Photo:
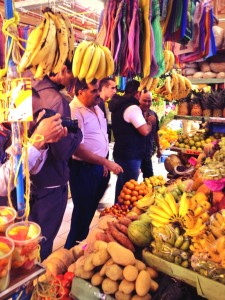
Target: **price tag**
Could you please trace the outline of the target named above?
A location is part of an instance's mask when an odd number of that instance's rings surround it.
[[[31,79],[27,78],[19,78],[11,79],[5,78],[0,81],[0,123],[6,122],[27,121],[33,121],[32,102],[32,96]]]

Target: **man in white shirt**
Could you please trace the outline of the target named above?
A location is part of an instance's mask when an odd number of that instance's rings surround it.
[[[70,188],[74,206],[71,222],[71,227],[66,241],[65,248],[69,249],[79,242],[86,238],[89,230],[89,226],[100,201],[107,187],[108,181],[108,171],[113,171],[116,175],[123,171],[119,165],[106,159],[108,151],[108,140],[106,120],[102,111],[98,106],[99,100],[99,94],[98,83],[95,79],[88,85],[85,80],[79,81],[77,78],[75,85],[75,92],[76,96],[70,104],[72,118],[77,118],[79,123],[80,128],[83,134],[83,139],[75,153],[70,163]]]
[[[114,161],[121,165],[124,171],[125,172],[119,174],[117,179],[115,195],[115,201],[116,203],[124,184],[131,179],[138,179],[141,164],[141,160],[144,158],[145,150],[145,137],[152,131],[152,124],[150,119],[146,121],[139,106],[140,93],[138,90],[140,83],[135,80],[127,82],[125,89],[125,95],[121,96],[116,94],[112,98],[109,104],[109,109],[112,113],[112,128],[115,141],[113,152]]]

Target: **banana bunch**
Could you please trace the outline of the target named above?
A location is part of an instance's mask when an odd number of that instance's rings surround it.
[[[44,10],[44,17],[42,21],[30,34],[28,38],[25,51],[22,57],[20,62],[17,67],[17,71],[20,73],[25,71],[27,69],[31,69],[34,75],[34,78],[42,79],[46,75],[48,75],[52,72],[56,74],[60,71],[63,65],[67,59],[72,61],[74,50],[74,37],[71,25],[69,20],[66,15],[65,15],[60,12],[54,14],[49,7]]]
[[[219,237],[225,236],[225,212],[223,209],[222,211],[214,213],[210,218],[209,231],[217,238],[221,238]]]
[[[96,43],[88,41],[83,41],[77,47],[74,55],[73,62],[72,70],[74,77],[78,77],[79,80],[85,79],[88,84],[94,79],[100,80],[106,77],[111,76],[114,72],[114,61],[110,50],[106,47]]]
[[[172,70],[174,66],[175,58],[173,52],[169,50],[164,50],[164,54],[165,68],[165,73],[166,73]]]
[[[140,82],[140,87],[139,85],[138,91],[146,90],[148,91],[152,91],[156,89],[159,81],[159,77],[158,77],[155,78],[147,76],[149,77],[144,77]]]
[[[153,195],[151,191],[139,200],[137,201],[136,206],[139,209],[145,211],[152,205],[154,204],[155,200],[154,193]]]
[[[189,249],[190,242],[188,237],[181,235],[179,227],[175,227],[168,225],[160,228],[153,227],[152,233],[154,240],[150,245],[152,249],[152,253],[169,261],[175,263],[184,267],[189,267],[190,254]]]
[[[151,220],[152,225],[156,227],[160,227],[164,226],[168,224],[175,223],[179,224],[181,228],[185,231],[185,235],[190,236],[196,236],[200,235],[204,233],[206,229],[206,223],[209,219],[208,209],[210,208],[210,203],[201,197],[196,196],[197,194],[190,199],[187,195],[187,191],[183,193],[178,203],[170,192],[168,192],[164,195],[159,196],[159,193],[155,194],[155,204],[148,209],[148,213]]]
[[[160,88],[155,88],[155,92],[163,96],[168,100],[170,101],[175,100],[179,100],[185,98],[190,92],[192,88],[192,85],[189,79],[179,74],[173,73],[171,75],[167,76],[166,75],[165,82]]]

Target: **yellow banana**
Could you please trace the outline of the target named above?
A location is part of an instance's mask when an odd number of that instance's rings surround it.
[[[178,236],[174,244],[175,249],[176,248],[180,248],[182,245],[184,241],[184,237],[181,235],[179,236]]]
[[[152,83],[151,90],[152,91],[153,91],[157,88],[159,80],[159,77],[155,78],[154,78]]]
[[[170,94],[172,93],[171,88],[171,77],[169,76],[167,76],[165,80],[166,91],[169,95]]]
[[[195,223],[193,216],[192,216],[189,214],[188,214],[183,218],[185,219],[184,223],[186,228],[188,229],[192,229],[194,227]]]
[[[69,19],[66,15],[61,12],[57,12],[55,13],[56,17],[58,14],[63,20],[66,26],[67,33],[68,37],[68,44],[69,48],[68,53],[68,59],[71,63],[74,55],[75,40],[74,37],[73,29],[71,23]]]
[[[86,82],[88,83],[92,82],[92,81],[95,77],[95,75],[99,65],[101,56],[101,51],[102,51],[100,47],[96,45],[94,45],[95,50],[91,61],[90,66],[87,73],[86,78]]]
[[[171,215],[167,214],[162,208],[154,205],[153,204],[150,208],[149,213],[152,214],[150,213],[156,214],[164,218],[169,219],[170,219]]]
[[[148,82],[148,77],[145,77],[141,79],[139,89],[138,87],[138,91],[141,91],[145,89]]]
[[[190,200],[190,210],[194,211],[196,208],[198,203],[195,198],[192,197]]]
[[[179,93],[179,86],[178,81],[177,74],[173,74],[171,75],[172,77],[173,85],[172,92],[172,96],[174,99],[178,99],[179,95],[178,97]]]
[[[47,13],[45,13],[46,21],[46,26],[45,24],[46,29],[44,30],[43,35],[40,41],[39,45],[35,50],[30,60],[29,65],[36,66],[40,63],[42,62],[42,61],[46,56],[46,54],[50,52],[55,38],[56,38],[56,28],[55,24],[49,17]]]
[[[216,263],[220,263],[221,261],[220,255],[214,252],[209,248],[208,250],[209,254],[209,259]]]
[[[169,70],[170,60],[170,51],[165,49],[164,51],[164,55],[165,67],[165,72],[166,74]]]
[[[85,53],[87,49],[91,44],[91,42],[89,41],[84,41],[80,43],[76,49],[75,52],[73,60],[72,70],[74,77],[78,77],[80,70],[84,57]]]
[[[152,219],[151,222],[151,223],[153,226],[158,228],[164,226],[161,222],[157,221]]]
[[[217,220],[220,225],[220,226],[224,226],[225,224],[225,220],[223,216],[218,212],[215,214],[216,221]]]
[[[174,215],[173,212],[167,202],[163,199],[155,198],[155,200],[156,204],[160,207],[171,217]]]
[[[151,88],[153,81],[154,78],[152,77],[148,77],[148,80],[146,86],[146,88],[149,92],[151,89]]]
[[[184,76],[183,76],[185,83],[185,87],[186,85],[185,90],[187,90],[187,95],[192,89],[192,84],[189,79]]]
[[[225,248],[225,236],[222,236],[216,240],[216,248],[218,253],[221,253]]]
[[[160,222],[162,227],[164,224],[169,224],[169,222],[170,222],[168,218],[166,218],[166,219],[160,216],[153,213],[148,213],[149,217],[154,221],[158,222],[159,224]]]
[[[177,216],[178,214],[178,209],[177,204],[172,194],[169,192],[170,193],[166,193],[164,197],[165,201],[167,202],[171,209],[174,215]]]
[[[151,193],[149,193],[144,196],[144,197],[137,201],[137,206],[136,204],[137,208],[138,208],[142,210],[146,210],[155,202],[154,195]]]
[[[20,62],[17,67],[17,69],[19,73],[24,71],[29,65],[29,64],[31,57],[35,50],[38,46],[42,37],[45,28],[46,30],[48,29],[44,27],[47,21],[46,19],[43,19],[41,23],[29,34],[26,45],[26,49],[22,57]]]
[[[102,52],[101,50],[101,55],[99,65],[97,70],[95,74],[95,78],[98,80],[100,80],[104,78],[105,76],[106,78],[107,71],[107,67],[105,53],[101,48]]]
[[[110,50],[105,46],[100,46],[104,52],[106,61],[106,75],[107,77],[112,75],[114,72],[114,62],[112,54]]]
[[[175,57],[172,51],[169,51],[169,60],[168,67],[168,71],[172,70],[174,65],[175,59]]]
[[[181,197],[180,201],[179,202],[179,216],[183,217],[187,214],[189,207],[189,198],[188,200],[186,192],[184,192]]]
[[[219,228],[212,225],[211,226],[210,224],[209,229],[215,237],[219,238],[220,237],[223,235],[222,232],[223,231]]]
[[[83,61],[81,66],[80,71],[78,76],[79,80],[81,80],[85,78],[86,78],[86,76],[90,67],[91,62],[95,51],[95,47],[94,44],[91,44],[87,49],[84,55]]]
[[[178,81],[179,97],[179,99],[181,99],[185,97],[186,92],[186,88],[185,81],[183,76],[179,74],[176,74]]]
[[[194,237],[192,236],[199,236],[203,234],[205,230],[206,226],[206,224],[202,224],[198,226],[195,225],[192,229],[186,229],[186,235]]]
[[[53,68],[53,72],[56,73],[57,73],[61,70],[63,65],[68,57],[69,47],[69,45],[68,40],[69,40],[67,27],[65,23],[63,18],[58,14],[59,15],[55,15],[53,12],[49,11],[48,14],[50,18],[54,21],[57,30],[56,33],[56,37],[58,42],[59,52],[59,57],[57,62],[56,63]]]
[[[45,75],[49,75],[49,74],[52,70],[53,65],[55,60],[55,55],[57,48],[57,43],[56,38],[53,42],[51,50],[46,56],[39,64],[35,72],[34,77],[36,79],[42,79]]]
[[[194,216],[197,217],[199,216],[204,212],[202,207],[200,206],[198,206],[194,211]]]

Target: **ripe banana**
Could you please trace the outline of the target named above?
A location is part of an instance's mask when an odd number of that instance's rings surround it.
[[[183,235],[181,235],[177,237],[175,242],[174,245],[175,248],[180,248],[182,245],[184,241],[184,239]]]
[[[149,193],[144,196],[144,197],[137,201],[137,206],[136,204],[137,208],[138,208],[142,210],[147,210],[155,201],[154,194],[150,193]]]
[[[181,246],[180,245],[180,249],[185,251],[189,249],[190,244],[189,240],[185,240]]]
[[[164,198],[166,202],[167,202],[171,209],[175,217],[176,216],[178,215],[178,209],[177,204],[172,194],[169,192],[170,193],[166,193]]]
[[[66,15],[61,12],[56,12],[55,15],[61,17],[63,20],[66,26],[67,33],[68,37],[68,44],[69,48],[68,53],[68,59],[71,63],[74,55],[74,48],[75,42],[73,30],[71,23],[69,19]]]
[[[152,83],[151,90],[152,91],[154,91],[157,87],[159,81],[159,77],[155,78],[154,78]]]
[[[107,77],[112,75],[114,73],[114,69],[115,67],[113,57],[111,51],[105,46],[100,46],[104,52],[106,61],[107,68],[106,69],[106,75]]]
[[[213,235],[217,238],[221,237],[223,234],[221,229],[212,225],[211,226],[210,224],[209,229]]]
[[[157,207],[159,206],[152,205],[150,208],[149,213],[152,214],[150,213],[156,214],[166,219],[170,219],[171,215],[170,215],[165,211],[161,208],[163,207]]]
[[[98,80],[100,80],[104,78],[105,76],[106,78],[107,70],[107,66],[105,53],[102,49],[101,54],[99,65],[97,70],[95,74],[95,78]]]
[[[75,52],[73,60],[72,70],[74,77],[78,77],[79,73],[80,73],[80,69],[84,58],[85,53],[87,49],[91,44],[92,43],[88,41],[84,41],[80,43],[76,49]]]
[[[168,218],[164,218],[160,216],[153,213],[148,213],[149,217],[153,220],[151,221],[155,221],[158,222],[158,226],[159,224],[161,225],[157,227],[161,227],[165,224],[169,224],[169,222],[170,222]]]
[[[172,93],[171,88],[171,77],[169,76],[167,76],[165,80],[165,83],[166,91],[169,95],[170,94]]]
[[[138,91],[141,91],[145,89],[148,82],[148,77],[146,77],[142,78],[142,80],[140,81],[140,85],[138,89]]]
[[[58,42],[59,50],[59,56],[58,60],[55,64],[53,68],[53,72],[56,73],[58,73],[62,68],[62,67],[66,60],[68,56],[69,49],[69,45],[68,41],[69,39],[68,34],[67,27],[65,23],[63,18],[59,14],[57,15],[50,11],[47,12],[47,13],[54,23],[56,28],[56,37]]]
[[[225,220],[223,216],[218,212],[215,214],[215,217],[220,225],[220,226],[224,226],[225,224]]]
[[[46,54],[50,52],[52,47],[52,45],[56,37],[56,27],[54,22],[49,16],[46,12],[45,15],[46,19],[46,23],[44,31],[41,39],[38,46],[33,53],[30,60],[29,65],[36,66],[42,62],[46,56]]]
[[[153,77],[149,77],[146,85],[146,88],[149,92],[151,89],[151,88],[154,78]]]
[[[164,54],[165,68],[165,72],[166,74],[169,70],[170,60],[170,51],[168,50],[164,50]]]
[[[172,74],[173,87],[172,90],[172,98],[174,99],[178,99],[179,95],[179,86],[178,81],[177,74]]]
[[[85,78],[86,78],[86,76],[88,72],[95,50],[95,45],[93,44],[91,44],[87,49],[84,55],[83,61],[81,66],[80,71],[78,76],[79,80],[81,80]]]
[[[174,65],[175,59],[175,57],[172,51],[170,51],[169,54],[170,55],[169,58],[168,71],[172,70]]]
[[[155,199],[156,204],[164,210],[167,214],[168,215],[171,217],[173,216],[173,212],[168,204],[164,199],[159,199],[161,198],[157,197]]]
[[[187,213],[189,208],[189,198],[188,200],[186,192],[184,192],[181,197],[181,198],[179,202],[179,216],[183,217],[186,216]]]
[[[51,51],[47,53],[47,54],[44,58],[39,64],[34,74],[34,78],[37,79],[43,79],[44,76],[49,74],[52,70],[52,68],[54,64],[55,59],[55,55],[57,48],[57,41],[56,38],[53,42],[52,46]]]
[[[89,67],[86,77],[86,82],[88,83],[92,82],[92,81],[95,77],[95,75],[99,65],[101,56],[101,51],[102,51],[100,47],[96,45],[94,45],[95,50]]]

